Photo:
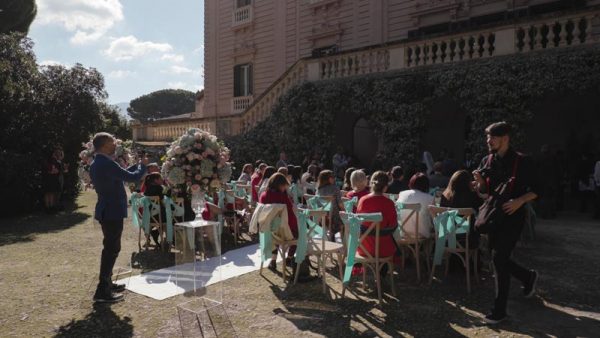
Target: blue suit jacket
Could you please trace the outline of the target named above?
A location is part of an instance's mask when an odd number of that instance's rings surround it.
[[[90,177],[98,197],[98,199],[95,210],[95,218],[99,221],[109,220],[108,221],[120,220],[127,217],[127,197],[124,186],[124,181],[129,182],[135,182],[141,180],[146,171],[146,167],[141,164],[132,166],[127,169],[121,168],[117,162],[102,154],[97,154],[94,159],[90,167]]]

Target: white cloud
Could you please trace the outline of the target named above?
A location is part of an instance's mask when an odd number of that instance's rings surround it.
[[[130,35],[113,39],[108,47],[104,52],[105,55],[111,59],[117,61],[129,60],[154,52],[168,52],[173,49],[171,45],[167,43],[157,43],[149,41],[140,41],[135,37]]]
[[[199,84],[192,84],[180,81],[176,82],[169,82],[167,83],[167,87],[173,89],[184,89],[192,91],[197,91],[203,89],[203,85]]]
[[[110,72],[109,72],[107,76],[108,78],[119,79],[125,78],[136,74],[135,72],[126,70],[115,70]]]
[[[190,74],[194,72],[193,70],[186,67],[177,65],[173,65],[166,70],[161,71],[162,73],[167,74]]]
[[[195,55],[199,55],[204,52],[204,45],[201,45],[201,46],[193,50],[192,53]]]
[[[72,44],[83,44],[98,40],[116,24],[124,18],[120,0],[37,0],[38,12],[35,22],[35,24],[45,25],[56,24],[62,25],[67,31],[75,33],[70,40]]]
[[[164,54],[161,58],[161,60],[171,61],[174,62],[179,63],[184,61],[184,56],[180,54],[174,54],[166,53],[168,54]]]

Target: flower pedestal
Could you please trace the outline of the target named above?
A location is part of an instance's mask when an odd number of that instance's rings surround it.
[[[223,298],[221,268],[221,235],[220,222],[206,221],[198,218],[193,221],[176,223],[174,227],[175,241],[175,257],[176,261],[175,282],[176,287],[184,290],[184,295],[189,299],[177,306],[183,337],[199,337],[236,336],[227,333],[234,331],[223,305]]]

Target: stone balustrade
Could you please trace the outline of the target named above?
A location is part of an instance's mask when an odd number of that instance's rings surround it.
[[[341,78],[439,64],[453,63],[505,55],[523,53],[540,50],[565,47],[599,42],[600,32],[600,12],[589,12],[580,14],[507,25],[488,29],[415,41],[403,42],[358,50],[343,52],[318,58],[302,58],[292,66],[245,110],[235,106],[231,110],[240,115],[227,118],[234,122],[229,133],[236,134],[248,130],[267,117],[278,100],[291,87],[305,81],[314,81]]]
[[[231,108],[233,113],[239,113],[243,112],[252,104],[253,100],[253,96],[242,96],[240,97],[236,97],[232,98],[232,106]]]
[[[253,20],[253,9],[252,5],[242,7],[238,8],[233,11],[232,20],[232,27],[236,27],[245,25],[251,23]]]

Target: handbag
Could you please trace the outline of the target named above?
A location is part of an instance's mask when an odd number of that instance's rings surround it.
[[[490,191],[489,195],[479,209],[479,212],[475,222],[475,229],[477,233],[486,234],[496,231],[507,215],[506,214],[503,209],[503,204],[504,204],[511,199],[511,195],[514,185],[516,172],[521,155],[518,153],[514,162],[512,174],[506,181],[500,183],[495,189]],[[489,169],[493,155],[490,154],[486,166]],[[488,176],[487,183],[489,188],[490,184]]]

